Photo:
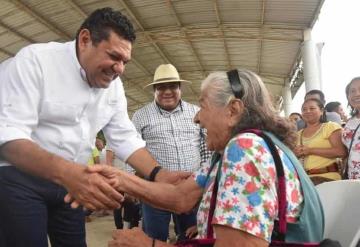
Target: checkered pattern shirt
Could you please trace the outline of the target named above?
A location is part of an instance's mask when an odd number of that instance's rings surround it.
[[[201,164],[209,159],[212,153],[207,150],[205,140],[205,131],[192,121],[200,107],[181,101],[177,108],[171,112],[166,111],[160,108],[154,101],[135,112],[133,116],[132,120],[137,130],[146,142],[146,147],[157,161],[162,167],[172,171],[194,171],[198,169]]]

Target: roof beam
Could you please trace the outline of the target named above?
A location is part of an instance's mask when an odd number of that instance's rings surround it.
[[[258,57],[257,69],[257,73],[260,74],[262,57],[263,49],[263,39],[261,38],[259,42],[260,42],[259,52]],[[262,0],[262,8],[260,24],[261,24],[261,36],[263,36],[263,35],[264,27],[263,29],[264,24],[265,12],[266,4],[266,0]]]
[[[196,61],[201,69],[203,72],[204,70],[204,69],[199,57],[199,56],[195,50],[190,40],[189,40],[185,29],[182,29],[182,25],[180,19],[177,14],[174,6],[172,2],[172,0],[166,0],[168,4],[167,4],[170,10],[175,18],[177,23],[184,35],[187,42],[186,42],[190,47],[195,57]]]
[[[129,87],[135,88],[139,90],[140,92],[144,93],[145,96],[147,100],[151,100],[153,96],[151,92],[146,90],[143,90],[145,89],[137,84],[139,83],[134,83],[133,81],[135,80],[127,78],[125,75],[122,75],[123,81],[122,79],[124,88]],[[146,77],[141,77],[144,78],[150,78],[150,76]],[[142,103],[141,101],[140,103]]]
[[[214,8],[216,15],[218,27],[220,28],[221,32],[221,33],[223,44],[224,49],[226,58],[227,60],[228,68],[226,69],[230,70],[232,67],[231,61],[229,53],[227,44],[225,40],[224,29],[223,31],[222,23],[220,15],[220,12],[218,6],[218,1],[216,0],[214,0]]]
[[[16,54],[13,54],[13,53],[3,49],[4,48],[0,48],[0,52],[5,54],[10,57],[14,56]]]
[[[123,7],[124,7],[127,12],[132,18],[133,20],[137,25],[143,33],[148,40],[150,40],[150,42],[166,63],[171,63],[169,59],[165,54],[159,47],[156,43],[152,38],[152,37],[147,34],[144,27],[142,25],[133,12],[127,5],[124,1],[125,0],[118,0]]]
[[[247,40],[251,41],[256,40],[270,41],[281,42],[303,42],[303,32],[285,32],[281,28],[278,33],[271,34],[267,36],[258,35],[255,31],[259,31],[255,29],[231,27],[222,25],[217,27],[196,28],[190,27],[182,27],[183,31],[186,31],[188,39],[193,40],[209,40],[224,39],[224,31],[228,30],[231,31],[231,35],[227,35],[225,39]],[[155,30],[143,32],[138,32],[138,34],[143,35],[145,34],[152,37],[152,42],[160,42],[164,43],[179,42],[179,41],[186,42],[184,35],[179,35],[178,30],[164,28]],[[137,42],[137,47],[148,46],[147,39]],[[273,29],[270,30],[274,31]]]
[[[185,37],[186,41],[186,42],[189,46],[192,52],[193,53],[197,63],[201,70],[204,77],[206,76],[205,71],[204,73],[204,68],[200,60],[200,58],[193,46],[192,42],[189,39],[187,35],[186,30],[181,29]],[[174,6],[172,2],[172,0],[166,0],[169,8],[175,18],[177,23],[180,28],[182,28],[182,25],[179,17],[178,16]],[[194,91],[191,85],[190,85],[189,89],[190,88],[193,94],[197,96],[197,95]]]
[[[71,0],[65,0],[67,4],[71,6],[71,8],[77,11],[84,19],[87,18],[88,15],[74,2]]]
[[[27,37],[24,35],[15,30],[6,24],[0,21],[0,26],[6,30],[8,32],[12,33],[21,38],[21,39],[30,43],[36,43],[36,41],[28,37]]]
[[[125,92],[125,96],[137,104],[140,104],[141,102],[134,98],[130,96],[128,96],[130,95]]]
[[[37,12],[32,9],[30,9],[27,5],[23,3],[19,0],[13,0],[10,2],[14,3],[17,7],[25,12],[30,15],[42,24],[48,28],[62,38],[66,40],[70,40],[71,38],[70,36],[60,29],[53,23],[49,20],[44,17]]]
[[[148,75],[152,75],[152,73],[142,65],[139,61],[134,58],[133,58],[129,61],[132,62],[145,74]]]

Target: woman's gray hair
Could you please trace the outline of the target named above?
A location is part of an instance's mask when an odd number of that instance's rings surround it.
[[[239,77],[243,92],[243,95],[241,99],[245,107],[244,113],[241,118],[238,124],[234,129],[233,136],[245,129],[255,128],[271,132],[277,136],[289,146],[294,147],[296,143],[296,134],[294,126],[287,118],[280,117],[274,106],[268,91],[261,79],[257,74],[245,69],[238,69]],[[213,72],[202,82],[201,91],[206,91],[210,102],[219,107],[226,106],[235,97],[233,92],[226,72]]]

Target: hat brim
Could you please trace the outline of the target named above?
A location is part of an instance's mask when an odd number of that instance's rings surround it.
[[[183,82],[191,84],[191,82],[186,80],[179,79],[176,79],[172,80],[166,80],[154,82],[147,84],[144,88],[144,89],[149,87],[150,86],[151,86],[159,84],[168,83]]]

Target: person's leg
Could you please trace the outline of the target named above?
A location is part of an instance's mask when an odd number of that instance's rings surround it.
[[[146,204],[142,204],[143,222],[143,228],[145,233],[151,237],[162,241],[166,241],[168,237],[169,233],[169,225],[171,213],[170,212],[154,208]]]
[[[116,228],[119,229],[123,229],[124,225],[123,224],[122,209],[124,207],[120,207],[122,208],[117,209],[114,210],[113,213],[114,220]]]
[[[83,211],[82,208],[72,209],[69,204],[65,204],[63,200],[67,192],[62,187],[58,186],[57,193],[56,197],[54,197],[52,202],[53,204],[49,203],[48,212],[48,233],[51,244],[52,247],[86,247],[85,228],[85,216],[86,212]]]
[[[22,172],[13,167],[0,167],[0,196],[1,200],[0,207],[0,223],[3,236],[3,242],[1,246],[21,247],[25,246],[30,247],[43,247],[48,246],[47,237],[47,207],[44,199],[41,193],[43,185],[46,181],[33,177]]]
[[[124,203],[124,221],[129,222],[129,228],[137,227],[139,225],[140,217],[140,204],[133,201],[129,201],[126,203]]]
[[[187,239],[186,234],[186,230],[190,227],[196,225],[196,210],[192,210],[191,212],[184,214],[173,214],[173,216],[176,232],[177,236],[177,240],[183,240]]]

